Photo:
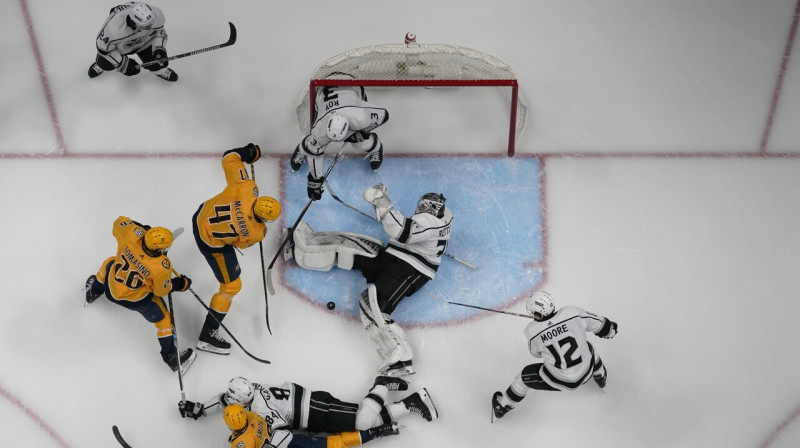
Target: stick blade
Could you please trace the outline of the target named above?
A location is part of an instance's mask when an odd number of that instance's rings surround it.
[[[122,437],[118,428],[115,424],[112,427],[112,431],[116,439],[120,444],[123,448],[132,448]]]
[[[230,32],[230,36],[228,42],[226,42],[226,46],[232,45],[236,42],[237,36],[237,31],[233,23],[229,22]]]

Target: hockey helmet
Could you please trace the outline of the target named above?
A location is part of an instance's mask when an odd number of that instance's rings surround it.
[[[268,196],[259,197],[254,203],[253,210],[255,215],[260,222],[272,222],[278,219],[281,213],[281,204],[275,199]]]
[[[254,397],[254,391],[250,382],[246,378],[240,377],[235,377],[229,381],[228,387],[225,396],[227,403],[238,403],[245,406],[249,406]]]
[[[535,320],[540,321],[547,319],[554,313],[555,309],[551,296],[547,291],[537,291],[527,299],[526,307],[529,314],[534,317]]]
[[[435,193],[425,193],[419,200],[417,204],[416,213],[428,213],[439,218],[443,217],[446,199],[443,194]]]
[[[129,16],[138,29],[142,29],[147,30],[155,23],[155,14],[150,6],[142,2],[135,2],[130,9]]]
[[[224,412],[224,420],[231,431],[239,431],[246,427],[247,423],[247,415],[245,410],[242,405],[238,403],[234,403],[225,407]]]
[[[333,111],[326,120],[326,134],[332,141],[337,142],[343,141],[346,138],[349,131],[349,123],[345,117],[345,116],[338,112]]]
[[[163,255],[173,242],[173,236],[170,230],[163,227],[153,227],[148,230],[145,233],[143,241],[143,245],[146,253],[151,256],[158,256]]]

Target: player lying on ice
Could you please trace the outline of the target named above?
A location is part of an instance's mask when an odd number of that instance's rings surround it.
[[[302,434],[294,434],[290,431],[285,429],[276,429],[266,419],[252,411],[247,411],[241,404],[235,403],[226,407],[222,413],[227,426],[232,432],[228,440],[231,448],[347,448],[361,445],[375,438],[399,434],[397,423],[391,423],[363,431],[344,432],[327,436],[314,436]]]
[[[419,414],[428,421],[436,419],[438,414],[427,390],[423,388],[398,401],[387,404],[389,392],[408,391],[409,383],[400,378],[379,376],[360,404],[341,401],[327,391],[313,391],[296,383],[286,382],[278,386],[250,382],[241,376],[231,379],[226,390],[204,403],[185,401],[178,402],[181,416],[195,419],[213,414],[231,404],[237,403],[260,416],[269,420],[274,430],[301,430],[313,433],[333,433],[366,430],[395,422],[413,412]]]

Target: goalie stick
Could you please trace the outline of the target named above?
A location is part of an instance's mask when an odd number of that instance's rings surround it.
[[[435,295],[432,295],[433,298],[438,301],[450,304],[455,305],[477,309],[496,313],[500,313],[529,319],[533,319],[533,317],[529,315],[525,314],[512,312],[472,305],[456,302],[449,301],[441,298]]]
[[[124,439],[120,433],[119,428],[115,425],[112,426],[112,431],[116,439],[123,448],[132,448]]]
[[[230,35],[228,41],[224,43],[201,49],[168,57],[166,60],[169,61],[194,55],[227,47],[232,45],[236,42],[237,36],[237,31],[234,25],[229,21]],[[152,61],[147,63],[141,64],[142,68],[147,68],[159,64],[159,61]]]
[[[350,209],[357,212],[362,215],[376,222],[376,218],[357,208],[345,202],[337,196],[330,186],[326,179],[324,183],[328,190],[328,191],[333,199]],[[475,270],[477,269],[477,266],[459,258],[449,253],[445,252],[444,251],[443,255],[470,268],[470,269]]]

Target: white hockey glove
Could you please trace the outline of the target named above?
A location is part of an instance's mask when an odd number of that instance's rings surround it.
[[[364,199],[374,206],[377,220],[381,221],[384,215],[389,211],[393,209],[393,205],[388,196],[388,191],[385,185],[381,183],[379,183],[366,189],[363,194]]]

